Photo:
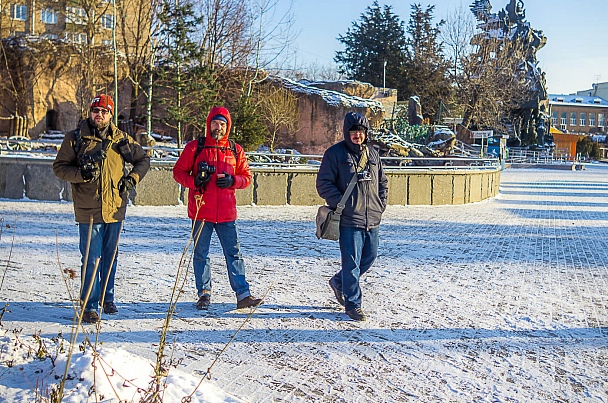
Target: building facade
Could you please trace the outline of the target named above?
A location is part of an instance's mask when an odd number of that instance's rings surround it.
[[[585,135],[592,134],[605,134],[608,115],[608,101],[598,96],[568,95],[562,95],[550,94],[549,98],[551,114],[551,125],[564,133]]]
[[[73,43],[112,46],[112,31],[114,24],[114,8],[111,0],[101,0],[97,2],[80,2],[65,0],[10,0],[6,2],[0,2],[0,37],[5,38],[16,36],[32,36],[53,39],[60,39]]]
[[[146,0],[120,0],[115,3],[111,0],[0,0],[0,33],[2,50],[0,59],[0,136],[23,135],[35,138],[41,134],[52,130],[67,131],[72,130],[81,118],[88,114],[88,106],[93,96],[101,92],[114,96],[119,119],[129,118],[132,102],[132,82],[128,79],[131,69],[136,63],[143,64],[150,50],[150,2]],[[118,79],[118,95],[114,94],[114,73]],[[116,36],[116,53],[113,44],[113,36]],[[117,67],[114,72],[114,59]]]

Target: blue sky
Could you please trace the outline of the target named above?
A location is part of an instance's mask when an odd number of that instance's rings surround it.
[[[537,54],[540,68],[546,72],[549,93],[572,93],[576,91],[590,89],[593,82],[608,82],[608,24],[606,20],[608,13],[608,0],[524,0],[526,19],[534,29],[540,29],[547,38],[547,44]],[[374,0],[293,0],[293,10],[295,17],[295,30],[300,32],[297,42],[298,49],[297,64],[317,62],[321,65],[333,64],[333,58],[336,50],[343,50],[342,44],[336,39],[340,34],[344,35],[347,31]],[[435,17],[444,19],[450,13],[462,5],[466,11],[473,0],[440,0],[435,2],[419,2],[424,8],[429,4],[435,4]],[[409,18],[411,1],[379,1],[380,5],[387,4],[392,6],[394,11],[406,25]],[[492,12],[496,13],[508,4],[508,0],[491,0]]]

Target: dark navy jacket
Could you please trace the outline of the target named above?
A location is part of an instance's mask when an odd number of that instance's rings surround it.
[[[350,141],[349,129],[354,125],[362,125],[370,129],[366,118],[353,112],[346,115],[343,130],[344,140],[328,148],[324,154],[316,181],[317,193],[325,200],[330,207],[335,208],[346,190],[351,179],[355,172],[361,153],[362,146],[356,145]],[[368,162],[365,168],[371,173],[371,180],[357,183],[352,193],[345,204],[345,208],[342,214],[341,221],[342,226],[368,229],[379,227],[382,214],[386,208],[388,195],[388,181],[382,168],[378,151],[372,147],[367,147],[367,137],[363,146],[368,148]]]

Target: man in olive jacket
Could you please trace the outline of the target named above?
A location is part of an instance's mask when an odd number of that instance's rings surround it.
[[[95,323],[100,320],[97,310],[101,303],[105,314],[116,314],[118,310],[114,302],[114,283],[117,261],[119,235],[125,216],[129,192],[146,174],[150,166],[150,157],[131,137],[117,128],[111,121],[114,111],[114,103],[111,97],[101,94],[93,99],[90,108],[90,117],[80,123],[77,129],[68,133],[64,138],[53,165],[53,170],[57,177],[71,183],[75,217],[79,225],[80,242],[79,246],[82,258],[81,277],[81,301],[86,303],[83,307],[83,322]],[[130,163],[131,169],[127,174],[126,163]],[[90,287],[89,300],[85,299]],[[95,268],[98,258],[99,262],[96,273]]]
[[[388,195],[388,181],[382,168],[378,151],[367,144],[369,124],[365,116],[358,113],[350,112],[345,115],[343,130],[344,140],[328,148],[324,154],[316,181],[317,192],[331,208],[336,208],[354,175],[357,175],[357,183],[345,204],[340,221],[340,235],[339,240],[342,268],[330,279],[329,284],[333,291],[338,302],[345,307],[345,312],[352,320],[365,321],[366,317],[361,307],[362,299],[359,281],[361,276],[370,269],[377,256],[378,244],[378,232],[382,214],[386,208]]]

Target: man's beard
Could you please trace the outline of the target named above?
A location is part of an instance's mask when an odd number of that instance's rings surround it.
[[[216,129],[211,131],[211,137],[216,140],[219,140],[223,138],[225,134],[225,132],[220,129]]]
[[[98,123],[93,119],[91,119],[92,123],[92,126],[98,129],[98,130],[102,130],[109,126],[109,120],[108,122],[104,122],[103,120],[99,123]]]

